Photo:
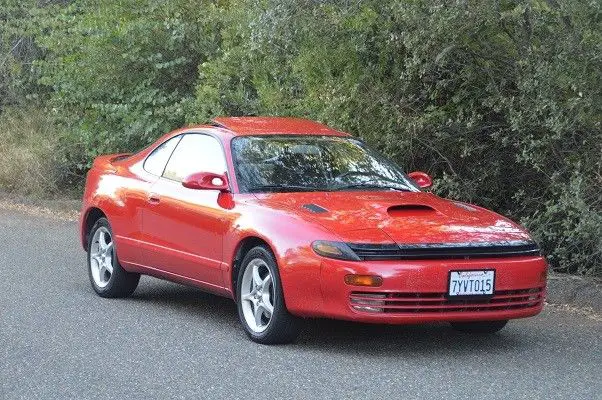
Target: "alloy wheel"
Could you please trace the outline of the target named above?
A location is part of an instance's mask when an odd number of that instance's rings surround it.
[[[113,273],[113,243],[111,235],[109,231],[106,227],[102,226],[95,231],[91,244],[89,252],[91,273],[95,284],[100,288],[106,287],[110,280]]]
[[[244,272],[242,279],[240,298],[244,318],[250,329],[256,333],[261,333],[267,328],[271,320],[274,309],[274,293],[273,278],[270,270],[264,260],[260,258],[255,258],[248,263]]]

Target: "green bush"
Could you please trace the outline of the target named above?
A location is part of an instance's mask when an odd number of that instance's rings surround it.
[[[185,0],[176,0],[168,2],[139,0],[123,1],[105,1],[83,0],[64,6],[46,7],[37,16],[40,31],[36,41],[46,52],[46,57],[38,62],[41,83],[53,90],[48,106],[58,110],[63,125],[73,140],[81,143],[81,152],[72,156],[70,168],[82,174],[96,155],[123,149],[132,150],[151,143],[161,134],[185,123],[185,116],[193,104],[198,65],[216,50],[219,31],[205,15],[213,11],[214,6],[199,4]]]
[[[29,31],[32,26],[28,23],[30,12],[35,6],[35,0],[3,0],[0,4],[0,113],[6,108],[24,103],[27,99],[31,100],[36,98],[40,88],[36,84],[30,73],[31,65],[41,54],[40,49],[36,46],[35,41]]]
[[[217,115],[292,115],[316,119],[358,135],[399,162],[407,170],[424,169],[436,178],[436,193],[486,206],[523,222],[540,241],[555,269],[569,272],[602,274],[602,94],[602,58],[601,3],[593,1],[541,0],[484,2],[469,0],[447,3],[434,0],[369,0],[346,2],[331,0],[219,0],[203,2],[144,0],[78,0],[66,5],[19,8],[12,24],[35,41],[38,58],[25,73],[15,73],[57,118],[63,144],[71,147],[62,157],[62,166],[69,171],[62,185],[83,174],[97,153],[128,151],[144,146],[165,132],[187,123],[205,122]]]
[[[498,2],[498,8],[476,2],[458,2],[444,7],[438,1],[363,1],[340,7],[337,2],[263,1],[261,6],[247,8],[240,6],[229,17],[238,22],[227,24],[221,56],[201,66],[197,95],[198,120],[205,120],[216,114],[267,114],[308,116],[360,135],[410,169],[425,169],[438,178],[436,190],[441,195],[475,202],[522,220],[541,242],[555,268],[569,272],[602,272],[601,196],[602,140],[601,53],[600,4],[575,2]]]

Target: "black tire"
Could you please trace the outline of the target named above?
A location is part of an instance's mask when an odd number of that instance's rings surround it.
[[[497,321],[486,321],[464,322],[451,322],[452,328],[458,331],[466,333],[475,334],[479,334],[483,335],[496,333],[505,327],[509,320],[499,320]]]
[[[237,294],[236,300],[239,318],[248,337],[255,342],[262,344],[284,344],[294,342],[300,333],[301,325],[301,320],[289,313],[286,307],[279,272],[275,258],[271,251],[265,247],[258,246],[251,249],[244,257],[238,272],[238,276],[236,292]],[[272,277],[272,287],[273,291],[271,297],[273,304],[273,311],[267,327],[264,331],[259,333],[254,331],[247,322],[243,313],[242,286],[245,270],[249,268],[249,263],[258,258],[264,261]]]
[[[99,286],[95,281],[92,271],[91,253],[94,239],[96,233],[99,229],[104,228],[110,233],[111,243],[114,236],[107,218],[99,218],[92,228],[88,238],[87,257],[88,273],[91,284],[95,292],[100,296],[106,298],[120,298],[130,296],[135,290],[138,284],[140,278],[140,274],[127,272],[120,264],[117,258],[114,245],[110,251],[112,262],[107,265],[113,265],[113,270],[108,281],[104,287]]]

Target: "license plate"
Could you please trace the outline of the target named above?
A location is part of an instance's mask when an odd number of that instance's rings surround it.
[[[490,296],[494,294],[495,274],[495,270],[474,270],[472,271],[451,271],[449,275],[448,295],[449,297],[472,296]]]

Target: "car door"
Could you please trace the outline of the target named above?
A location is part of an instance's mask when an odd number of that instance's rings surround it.
[[[201,172],[226,173],[226,162],[223,149],[219,140],[207,134],[197,133],[189,133],[184,135],[173,152],[160,179],[153,185],[143,217],[143,229],[147,244],[143,254],[146,266],[159,270],[172,276],[184,277],[209,286],[223,288],[224,284],[221,271],[223,255],[222,251],[222,239],[227,227],[227,210],[218,205],[219,190],[198,190],[186,188],[181,184],[182,180],[191,174]]]
[[[119,189],[111,189],[121,193],[120,201],[124,204],[122,208],[127,211],[121,215],[119,219],[113,218],[113,224],[119,252],[120,262],[135,269],[143,263],[142,254],[142,249],[145,239],[142,225],[144,209],[147,205],[147,199],[155,182],[160,178],[171,155],[182,136],[178,136],[167,139],[159,145],[148,155],[144,161],[133,165],[125,178],[117,175],[111,178],[118,179],[123,182],[106,186],[113,186]]]

